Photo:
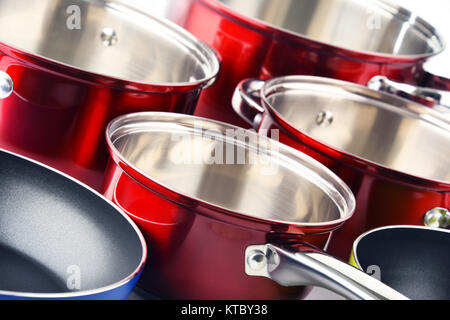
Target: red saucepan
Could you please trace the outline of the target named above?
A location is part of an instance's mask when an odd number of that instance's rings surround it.
[[[330,251],[342,258],[346,257],[355,238],[363,232],[376,227],[395,224],[405,224],[424,225],[424,214],[434,215],[434,208],[450,209],[450,159],[447,154],[450,149],[450,120],[434,110],[389,94],[379,92],[351,83],[325,78],[305,76],[279,77],[266,82],[259,80],[245,80],[238,87],[233,98],[233,105],[236,111],[262,134],[270,135],[273,129],[279,136],[279,140],[309,155],[323,163],[347,183],[355,195],[357,204],[355,215],[342,229],[335,233],[335,241],[330,244]]]
[[[274,77],[294,74],[323,76],[349,81],[365,85],[373,76],[382,75],[398,81],[450,90],[450,80],[434,76],[424,70],[423,65],[426,60],[444,50],[444,41],[437,31],[414,13],[386,1],[376,0],[361,1],[357,0],[297,0],[293,1],[277,0],[193,0],[185,26],[191,32],[201,40],[212,46],[221,56],[223,64],[216,85],[203,93],[195,114],[246,126],[233,112],[229,104],[234,88],[240,80],[247,78],[269,79]]]
[[[100,187],[107,160],[107,151],[104,140],[104,130],[109,121],[118,115],[136,111],[165,111],[185,113],[193,113],[200,91],[214,81],[219,68],[219,63],[213,50],[173,23],[149,15],[118,0],[107,1],[99,0],[0,0],[0,93],[0,146],[39,160],[72,175],[96,188]]]
[[[140,286],[158,296],[165,298],[198,299],[268,299],[297,298],[308,292],[303,285],[318,285],[330,288],[347,297],[357,299],[404,298],[371,277],[311,246],[324,247],[332,231],[338,228],[351,217],[354,207],[354,197],[346,185],[329,170],[305,154],[255,133],[222,123],[190,116],[165,113],[136,113],[117,118],[106,128],[111,157],[105,181],[104,193],[134,219],[145,235],[152,253],[148,268],[144,270]]]

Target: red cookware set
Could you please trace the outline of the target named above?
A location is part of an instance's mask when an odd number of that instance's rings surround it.
[[[444,40],[432,26],[409,11],[383,0],[358,1],[354,0],[186,0],[179,12],[173,4],[171,15],[179,25],[140,9],[122,0],[18,0],[0,0],[0,97],[0,147],[42,163],[73,177],[101,193],[143,233],[149,254],[137,286],[159,297],[173,299],[295,299],[305,297],[313,286],[325,287],[349,299],[449,298],[447,290],[419,292],[420,282],[398,285],[399,266],[404,260],[411,275],[429,270],[404,252],[417,248],[413,234],[419,234],[428,260],[440,250],[428,250],[434,241],[449,242],[450,208],[450,80],[427,73],[423,63],[445,49]],[[146,248],[137,236],[119,237],[137,258],[146,259]],[[370,253],[391,242],[399,244],[389,250],[389,260],[399,259],[396,265]],[[373,265],[380,266],[381,278],[376,279],[364,272]],[[444,270],[449,258],[432,259]],[[37,253],[42,265],[47,265],[46,254]],[[19,296],[10,290],[6,296]],[[395,254],[398,247],[405,255]],[[346,263],[351,255],[352,266]]]

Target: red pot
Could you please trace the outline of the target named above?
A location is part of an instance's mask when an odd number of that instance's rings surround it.
[[[355,200],[347,186],[320,163],[293,149],[251,132],[227,124],[190,116],[162,113],[136,113],[117,118],[107,127],[107,139],[111,156],[105,181],[104,194],[130,215],[146,236],[150,252],[150,260],[142,276],[140,286],[159,297],[182,299],[268,299],[299,298],[309,290],[304,285],[321,285],[332,289],[347,297],[359,299],[403,298],[356,269],[327,255],[310,245],[324,248],[331,232],[339,227],[351,217]]]
[[[213,51],[181,28],[165,20],[151,16],[127,5],[125,1],[114,1],[102,2],[86,0],[76,2],[65,0],[23,0],[15,1],[1,0],[3,18],[0,24],[0,63],[2,90],[0,105],[0,146],[31,157],[66,172],[96,188],[100,187],[107,160],[107,151],[103,135],[107,123],[116,116],[135,111],[166,111],[192,114],[202,88],[213,83],[219,68],[219,63]]]
[[[359,234],[373,228],[387,225],[402,224],[424,225],[425,213],[433,214],[435,207],[450,209],[450,161],[447,154],[450,149],[450,120],[443,115],[433,110],[397,97],[347,82],[325,78],[302,76],[276,78],[266,82],[259,80],[245,80],[239,85],[233,98],[233,104],[236,111],[262,134],[267,135],[274,129],[279,129],[279,140],[309,155],[323,163],[347,183],[355,195],[357,204],[355,214],[344,227],[334,234],[334,241],[330,245],[330,252],[343,258],[347,256],[353,242]]]
[[[435,76],[425,71],[423,65],[428,58],[441,52],[444,48],[444,41],[434,28],[411,12],[405,9],[384,1],[328,0],[298,0],[294,1],[268,0],[239,1],[235,0],[193,0],[185,26],[190,32],[214,48],[221,56],[223,65],[215,86],[207,90],[202,94],[195,114],[232,123],[237,125],[246,126],[233,112],[229,102],[235,87],[241,79],[250,78],[270,79],[274,77],[296,74],[329,77],[353,82],[365,85],[373,76],[382,75],[398,81],[450,90],[450,80]]]

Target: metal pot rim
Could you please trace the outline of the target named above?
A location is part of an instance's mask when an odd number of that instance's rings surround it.
[[[321,50],[325,50],[336,53],[338,55],[346,57],[351,57],[356,60],[363,60],[370,59],[374,61],[383,62],[397,63],[427,59],[444,51],[446,47],[446,43],[442,35],[429,23],[418,16],[414,22],[434,36],[440,45],[439,49],[431,53],[416,54],[408,55],[400,55],[367,51],[356,50],[331,44],[310,38],[304,35],[289,30],[240,13],[236,10],[225,4],[217,0],[201,0],[209,6],[227,15],[240,22],[251,26],[256,29],[265,31],[272,34],[283,37],[289,40],[305,45],[313,45]],[[397,11],[397,15],[404,16],[409,16],[413,13],[405,8],[393,3],[388,0],[374,0],[381,7],[390,14],[394,16]]]
[[[189,119],[189,120],[206,122],[215,126],[230,129],[246,130],[223,122],[198,117],[172,113],[160,112],[140,112],[117,117],[108,124],[106,131],[106,138],[111,157],[116,164],[125,172],[135,180],[153,192],[165,192],[164,196],[168,198],[179,205],[186,206],[194,202],[193,206],[196,212],[219,213],[217,217],[230,216],[237,217],[244,220],[265,224],[284,225],[313,230],[312,233],[332,231],[352,217],[356,205],[354,195],[346,184],[336,175],[330,170],[314,159],[299,151],[273,140],[270,142],[276,144],[278,151],[272,152],[281,158],[287,158],[301,162],[308,169],[312,168],[319,171],[315,178],[320,181],[315,181],[309,180],[324,191],[334,202],[339,209],[340,213],[340,218],[335,220],[324,222],[314,223],[292,222],[266,219],[247,215],[243,213],[230,210],[203,200],[194,198],[152,179],[149,175],[143,172],[127,160],[116,148],[112,139],[113,134],[124,126],[128,121],[141,117],[147,120],[152,118],[156,121],[162,122],[167,121],[171,122]],[[162,191],[156,191],[144,183],[143,180],[159,187]],[[253,133],[259,139],[269,139],[269,138]],[[341,197],[340,202],[334,198]],[[323,189],[328,189],[333,192],[331,193]],[[133,129],[139,130],[139,127],[133,127]]]

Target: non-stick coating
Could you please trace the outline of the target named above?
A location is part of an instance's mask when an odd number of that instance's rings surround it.
[[[58,173],[32,162],[4,152],[0,152],[0,291],[9,291],[29,293],[60,293],[91,290],[113,285],[130,277],[136,271],[143,259],[143,252],[141,239],[131,223],[113,206],[98,195],[72,180]]]
[[[450,232],[421,228],[388,228],[370,233],[359,241],[356,251],[356,256],[360,265],[364,270],[368,270],[369,266],[379,266],[381,273],[381,281],[412,299],[450,299],[450,279],[448,275],[450,268],[450,256],[447,251],[450,246]]]

